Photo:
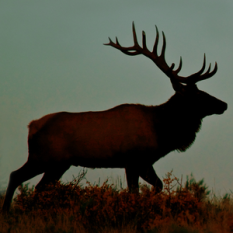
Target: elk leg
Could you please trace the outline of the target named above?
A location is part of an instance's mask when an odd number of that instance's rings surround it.
[[[157,175],[152,165],[148,166],[142,167],[139,169],[139,176],[147,182],[152,185],[153,185],[156,191],[159,192],[161,191],[163,187],[163,183],[162,182]]]
[[[11,201],[14,194],[16,188],[21,184],[27,180],[28,180],[44,172],[40,169],[39,170],[38,164],[34,164],[28,161],[22,166],[22,167],[15,171],[14,171],[10,174],[10,178],[6,193],[5,199],[4,202],[2,209],[3,212],[8,212],[10,207]]]
[[[71,167],[69,166],[58,166],[60,167],[56,167],[56,169],[52,169],[48,171],[45,172],[42,178],[38,184],[36,185],[35,189],[40,192],[41,191],[43,191],[46,185],[49,184],[54,183],[59,180],[64,173]]]
[[[134,167],[126,167],[125,169],[127,182],[129,190],[129,192],[138,192],[139,185],[138,184],[139,176],[138,169],[137,169]]]

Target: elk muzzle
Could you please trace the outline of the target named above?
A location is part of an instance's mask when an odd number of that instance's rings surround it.
[[[219,114],[218,115],[222,114],[226,111],[228,106],[227,103],[224,102],[220,100],[218,100],[218,103],[216,105],[216,110],[215,114]]]

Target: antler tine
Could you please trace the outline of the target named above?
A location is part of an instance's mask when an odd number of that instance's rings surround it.
[[[117,37],[116,38],[116,44],[120,46],[120,44]]]
[[[173,71],[175,73],[173,74],[178,74],[180,71],[182,67],[182,57],[180,57],[180,61],[179,65],[177,69]]]
[[[192,75],[197,76],[198,76],[202,74],[205,68],[206,64],[206,57],[204,53],[203,67],[202,65],[202,68],[196,73]]]
[[[157,57],[158,57],[157,53],[157,49],[159,40],[159,32],[157,27],[155,24],[156,32],[156,37],[153,49],[153,54]]]
[[[109,41],[109,43],[105,43],[104,45],[111,45],[109,44],[113,43],[110,37],[108,37]]]
[[[161,57],[164,61],[165,59],[165,55],[166,43],[166,39],[163,31],[162,33],[163,39],[163,43],[161,53],[159,57]]]
[[[187,81],[194,79],[193,80],[194,82],[197,78],[198,77],[202,74],[205,68],[206,64],[206,57],[204,53],[203,67],[202,65],[202,67],[199,71],[187,77]]]
[[[208,69],[202,76],[203,76],[208,74],[211,68],[211,62]]]
[[[139,44],[138,44],[136,32],[134,22],[132,24],[133,37],[134,43],[135,48],[139,48]]]
[[[142,31],[142,41],[143,49],[149,50],[147,49],[146,40],[146,35],[145,31]]]

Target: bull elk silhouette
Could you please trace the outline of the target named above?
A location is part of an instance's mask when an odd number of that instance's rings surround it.
[[[174,63],[169,67],[165,60],[165,54],[166,42],[164,32],[161,54],[157,55],[157,49],[159,38],[159,33],[156,26],[156,38],[152,53],[147,49],[145,31],[142,32],[142,48],[138,43],[134,23],[132,25],[134,45],[130,47],[122,47],[116,37],[116,44],[109,37],[109,43],[105,44],[113,47],[130,56],[142,54],[150,59],[169,77],[175,93],[167,102],[157,106],[148,106],[137,104],[123,104],[105,111],[76,113],[60,112],[47,115],[30,123],[28,139],[29,153],[27,162],[19,169],[11,173],[3,207],[3,211],[8,211],[15,189],[23,182],[39,174],[44,173],[43,177],[37,185],[36,190],[43,190],[46,184],[59,180],[64,173],[72,165],[93,168],[125,168],[126,175],[129,191],[138,190],[138,182],[139,176],[156,188],[157,192],[161,191],[163,185],[153,168],[153,164],[168,153],[175,150],[184,151],[193,143],[198,132],[203,118],[213,114],[221,114],[228,108],[226,103],[198,89],[196,82],[209,78],[217,72],[217,62],[211,72],[211,67],[204,73],[206,60],[204,55],[203,67],[197,72],[187,77],[177,75],[183,66],[181,58],[178,68],[174,71]]]

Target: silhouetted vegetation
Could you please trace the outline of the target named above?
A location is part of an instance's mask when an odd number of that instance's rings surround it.
[[[192,175],[186,179],[185,185],[170,172],[163,178],[164,185],[164,189],[160,194],[155,194],[155,190],[147,185],[140,185],[140,193],[129,193],[127,189],[119,188],[105,181],[101,186],[98,184],[93,185],[88,182],[84,185],[80,185],[80,181],[85,178],[86,171],[83,171],[71,182],[65,184],[59,181],[54,185],[48,185],[46,189],[42,192],[38,192],[34,191],[34,187],[30,188],[27,183],[19,187],[19,193],[14,199],[12,206],[8,215],[0,215],[0,232],[49,232],[63,233],[80,232],[140,232],[157,233],[161,232],[184,233],[193,233],[202,232],[206,233],[215,232],[233,232],[233,206],[230,194],[226,194],[223,198],[209,197],[210,192],[205,184],[203,179],[197,182]],[[0,198],[0,204],[3,205],[3,195]]]

